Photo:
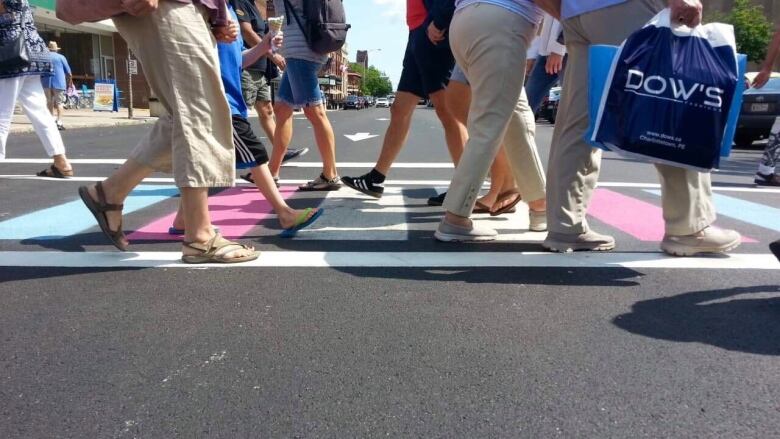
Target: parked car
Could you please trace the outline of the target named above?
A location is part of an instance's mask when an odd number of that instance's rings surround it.
[[[550,89],[547,97],[544,100],[539,111],[539,115],[550,122],[554,124],[557,118],[557,114],[560,98],[561,91],[561,87],[554,87]]]
[[[743,102],[738,122],[734,141],[737,147],[744,148],[750,147],[754,141],[768,137],[776,117],[780,116],[780,74],[773,74],[765,86],[759,89],[752,88],[745,91],[743,98]],[[751,74],[745,76],[750,80]]]
[[[345,99],[343,107],[346,111],[346,109],[351,109],[360,110],[361,108],[361,104],[359,99],[358,96],[352,95],[350,95]]]
[[[388,108],[390,107],[390,103],[388,99],[380,97],[380,98],[377,99],[376,103],[376,107],[379,108]]]

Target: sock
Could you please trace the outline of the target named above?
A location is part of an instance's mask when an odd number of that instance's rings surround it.
[[[385,180],[386,179],[385,175],[381,173],[375,169],[371,169],[373,170],[368,174],[371,179],[373,183],[382,184]]]
[[[771,176],[775,173],[775,167],[772,167],[761,164],[759,164],[759,166],[758,173]]]

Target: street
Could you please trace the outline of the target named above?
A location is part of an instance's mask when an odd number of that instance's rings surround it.
[[[170,175],[153,175],[125,203],[124,227],[132,242],[129,254],[109,246],[77,195],[77,186],[108,177],[152,125],[67,130],[62,133],[77,175],[69,181],[31,177],[49,163],[35,134],[11,134],[7,159],[0,168],[0,438],[46,438],[507,437],[686,437],[769,438],[780,432],[780,265],[766,246],[780,236],[780,189],[757,188],[751,183],[761,149],[737,150],[713,176],[719,226],[739,230],[745,241],[732,255],[672,259],[659,251],[663,228],[658,180],[654,167],[607,152],[588,221],[595,230],[616,236],[617,249],[609,253],[551,254],[540,247],[545,234],[529,232],[525,203],[513,215],[475,219],[500,231],[499,241],[480,244],[444,244],[432,239],[442,208],[426,206],[427,198],[446,189],[453,170],[434,110],[418,106],[408,143],[388,178],[385,196],[378,201],[346,188],[330,193],[298,193],[295,188],[319,174],[319,157],[308,120],[296,113],[293,147],[310,147],[310,153],[282,168],[282,194],[294,208],[322,206],[325,215],[293,239],[283,239],[269,204],[248,184],[211,193],[212,222],[229,238],[253,243],[263,255],[247,266],[193,267],[180,263],[180,239],[167,233],[180,198]],[[328,112],[335,131],[341,176],[367,173],[376,160],[390,115],[389,108]],[[553,126],[539,121],[536,139],[546,165]]]

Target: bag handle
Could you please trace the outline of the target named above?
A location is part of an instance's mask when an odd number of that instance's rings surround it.
[[[307,32],[294,8],[290,3],[289,0],[284,0],[285,12],[287,15],[287,24],[290,25],[290,15],[292,15],[302,32],[307,42],[310,42],[310,37]]]

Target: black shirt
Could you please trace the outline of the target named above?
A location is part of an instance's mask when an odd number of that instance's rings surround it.
[[[239,22],[247,22],[251,24],[252,28],[261,38],[270,31],[268,24],[262,17],[257,9],[253,0],[230,0],[236,12]],[[268,59],[265,55],[254,64],[245,69],[248,70],[266,72],[268,65]],[[252,48],[245,42],[245,48]]]

